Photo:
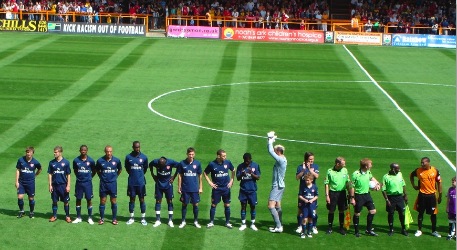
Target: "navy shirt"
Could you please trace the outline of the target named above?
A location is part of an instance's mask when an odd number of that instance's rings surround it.
[[[122,170],[122,166],[121,161],[117,158],[113,156],[109,161],[105,159],[105,156],[98,158],[96,165],[96,168],[99,173],[100,171],[100,181],[104,183],[109,183],[118,181],[117,180],[118,175],[117,173]]]
[[[181,188],[181,192],[199,192],[199,177],[202,173],[201,163],[197,160],[193,159],[195,160],[191,163],[188,163],[186,158],[178,164],[177,172],[182,175]]]
[[[146,183],[145,176],[146,171],[147,173],[148,165],[148,160],[147,156],[140,152],[137,156],[137,152],[132,152],[125,157],[125,168],[128,174],[129,174],[128,179],[128,185],[131,186],[144,186]]]
[[[303,189],[306,185],[305,179],[305,174],[310,172],[309,168],[306,168],[304,172],[304,175],[300,178],[299,191]],[[315,173],[319,174],[319,167],[318,165],[313,163],[310,167],[313,168]],[[296,175],[298,175],[303,169],[303,164],[299,164],[301,165],[298,165]],[[313,178],[313,182],[311,183],[315,184],[316,182],[316,178]]]
[[[246,165],[243,161],[243,163],[239,164],[236,170],[236,173],[237,179],[241,177],[240,184],[240,190],[246,192],[253,192],[257,191],[257,186],[256,181],[258,180],[253,179],[251,173],[252,173],[258,176],[261,174],[259,165],[255,162],[251,162],[250,165]],[[243,172],[244,169],[244,174]]]
[[[204,172],[207,174],[211,173],[211,177],[212,181],[216,186],[217,184],[217,190],[221,190],[228,189],[227,185],[228,185],[231,179],[229,172],[234,171],[234,167],[230,161],[228,160],[224,160],[223,162],[219,163],[215,160],[211,162],[210,162],[206,168]]]
[[[316,185],[314,184],[312,184],[311,187],[307,187],[306,185],[300,190],[299,195],[303,196],[305,199],[310,200],[317,196],[318,196],[318,189]],[[312,203],[314,204],[316,201],[316,200]]]
[[[177,167],[179,163],[171,159],[166,159],[166,164],[162,168],[159,164],[160,157],[150,162],[149,166],[152,172],[154,170],[151,168],[156,168],[157,172],[156,177],[157,175],[157,180],[156,184],[159,188],[164,189],[171,187],[170,179],[172,178],[172,169]]]
[[[26,182],[32,182],[32,184],[35,180],[35,173],[36,169],[41,169],[41,164],[34,158],[33,158],[29,161],[27,161],[25,156],[19,158],[16,165],[16,169],[19,170],[19,182],[23,183]]]
[[[92,180],[93,173],[96,171],[95,166],[95,162],[91,157],[87,156],[88,157],[84,160],[83,160],[80,155],[73,160],[73,169],[76,176],[76,182],[91,182]]]
[[[207,174],[211,173],[211,179],[213,183],[217,185],[217,189],[221,190],[222,189],[228,189],[227,185],[229,184],[231,178],[229,172],[233,171],[235,169],[232,164],[229,160],[224,160],[224,161],[220,163],[215,160],[211,162],[210,162],[206,168],[205,171],[206,175]]]
[[[71,174],[71,171],[70,162],[64,158],[62,158],[60,162],[55,159],[51,160],[49,163],[48,169],[47,173],[52,175],[52,184],[57,185],[63,184],[67,184],[68,181],[66,176]]]

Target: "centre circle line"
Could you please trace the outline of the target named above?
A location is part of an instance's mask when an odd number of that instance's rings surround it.
[[[255,82],[246,82],[223,84],[198,86],[174,90],[167,92],[155,97],[148,102],[148,107],[152,112],[161,117],[175,122],[198,128],[212,131],[243,136],[266,139],[266,136],[245,133],[232,131],[213,128],[208,127],[188,122],[171,117],[161,113],[152,107],[153,103],[162,98],[172,94],[187,91],[208,88],[228,86],[244,85],[253,84],[263,84],[286,83],[317,83],[322,82],[329,83],[327,82],[338,83],[371,83],[371,81],[324,81],[313,81],[309,80],[305,81],[293,80],[295,81],[277,81]],[[319,142],[300,140],[294,139],[282,138],[278,137],[277,140],[300,143],[329,146],[371,149],[384,150],[407,151],[432,152],[436,150],[432,149],[426,149],[404,148],[385,147],[367,146],[359,145],[343,144],[324,142]],[[419,83],[423,85],[442,86],[449,86],[447,85],[429,84],[423,83]],[[418,84],[411,82],[402,82],[402,84]]]

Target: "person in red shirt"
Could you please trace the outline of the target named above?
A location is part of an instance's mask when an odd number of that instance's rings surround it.
[[[185,4],[182,8],[182,16],[188,16],[189,14],[189,7],[186,5]]]
[[[288,24],[289,17],[284,10],[281,16],[281,19],[282,29],[287,29],[287,30],[289,29]]]
[[[190,8],[191,10],[189,11],[193,14],[191,15],[197,16],[199,15],[198,10],[198,9],[195,4],[192,4],[191,8]]]
[[[305,23],[303,19],[302,19],[300,23],[300,30],[305,30]]]
[[[231,10],[227,8],[226,7],[223,11],[224,22],[224,26],[229,27],[230,27],[231,15]]]

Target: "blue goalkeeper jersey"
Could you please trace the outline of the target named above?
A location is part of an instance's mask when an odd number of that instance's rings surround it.
[[[274,152],[273,144],[269,142],[267,146],[269,152],[271,156],[275,159],[275,163],[273,169],[272,183],[272,187],[286,188],[285,187],[285,177],[287,166],[287,160],[285,156],[283,155],[282,157],[278,155]]]
[[[148,160],[147,156],[140,152],[137,156],[137,153],[133,151],[132,153],[128,154],[125,158],[125,168],[128,174],[129,174],[128,179],[128,185],[131,186],[142,186],[146,184],[145,175],[147,171],[148,167]]]

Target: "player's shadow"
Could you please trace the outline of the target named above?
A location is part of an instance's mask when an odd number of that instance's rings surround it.
[[[256,219],[255,225],[259,231],[269,231],[269,228],[275,226],[275,223],[271,220],[260,220]],[[296,224],[283,224],[283,234],[298,235],[295,231],[297,228]],[[220,226],[225,226],[225,218],[223,217],[216,217],[214,220],[214,225],[219,227]],[[241,225],[239,218],[234,218],[232,217],[231,223],[233,227],[233,229],[238,229]],[[201,218],[203,219],[199,219],[199,222],[202,227],[206,227],[207,225],[210,221],[206,218]],[[249,218],[249,216],[247,216],[246,221],[247,229],[245,230],[250,230],[251,222]]]
[[[0,208],[0,214],[1,214],[12,217],[17,217],[19,211],[18,210],[14,210],[2,208]],[[51,211],[43,213],[44,212],[35,211],[34,213],[34,217],[37,218],[47,219],[51,218],[52,214],[52,212]],[[58,210],[57,219],[60,220],[65,220],[65,214],[63,206]],[[111,222],[112,214],[110,208],[109,210],[105,212],[105,221]],[[131,217],[125,216],[119,216],[118,214],[117,219],[120,223],[122,221],[126,221]],[[94,213],[93,216],[94,221],[98,221],[100,217],[99,213]],[[29,216],[29,211],[25,210],[24,218],[28,218]],[[72,220],[75,219],[75,215],[71,213],[70,212],[70,216]],[[85,215],[83,212],[82,216],[83,218],[87,218],[87,212]]]
[[[18,210],[12,210],[8,209],[0,208],[0,214],[2,214],[13,217],[17,217],[17,216],[19,212]],[[52,214],[50,212],[48,213],[35,212],[37,211],[34,212],[34,217],[37,218],[44,218],[48,219],[50,218]],[[25,211],[24,217],[29,217],[29,211]]]

